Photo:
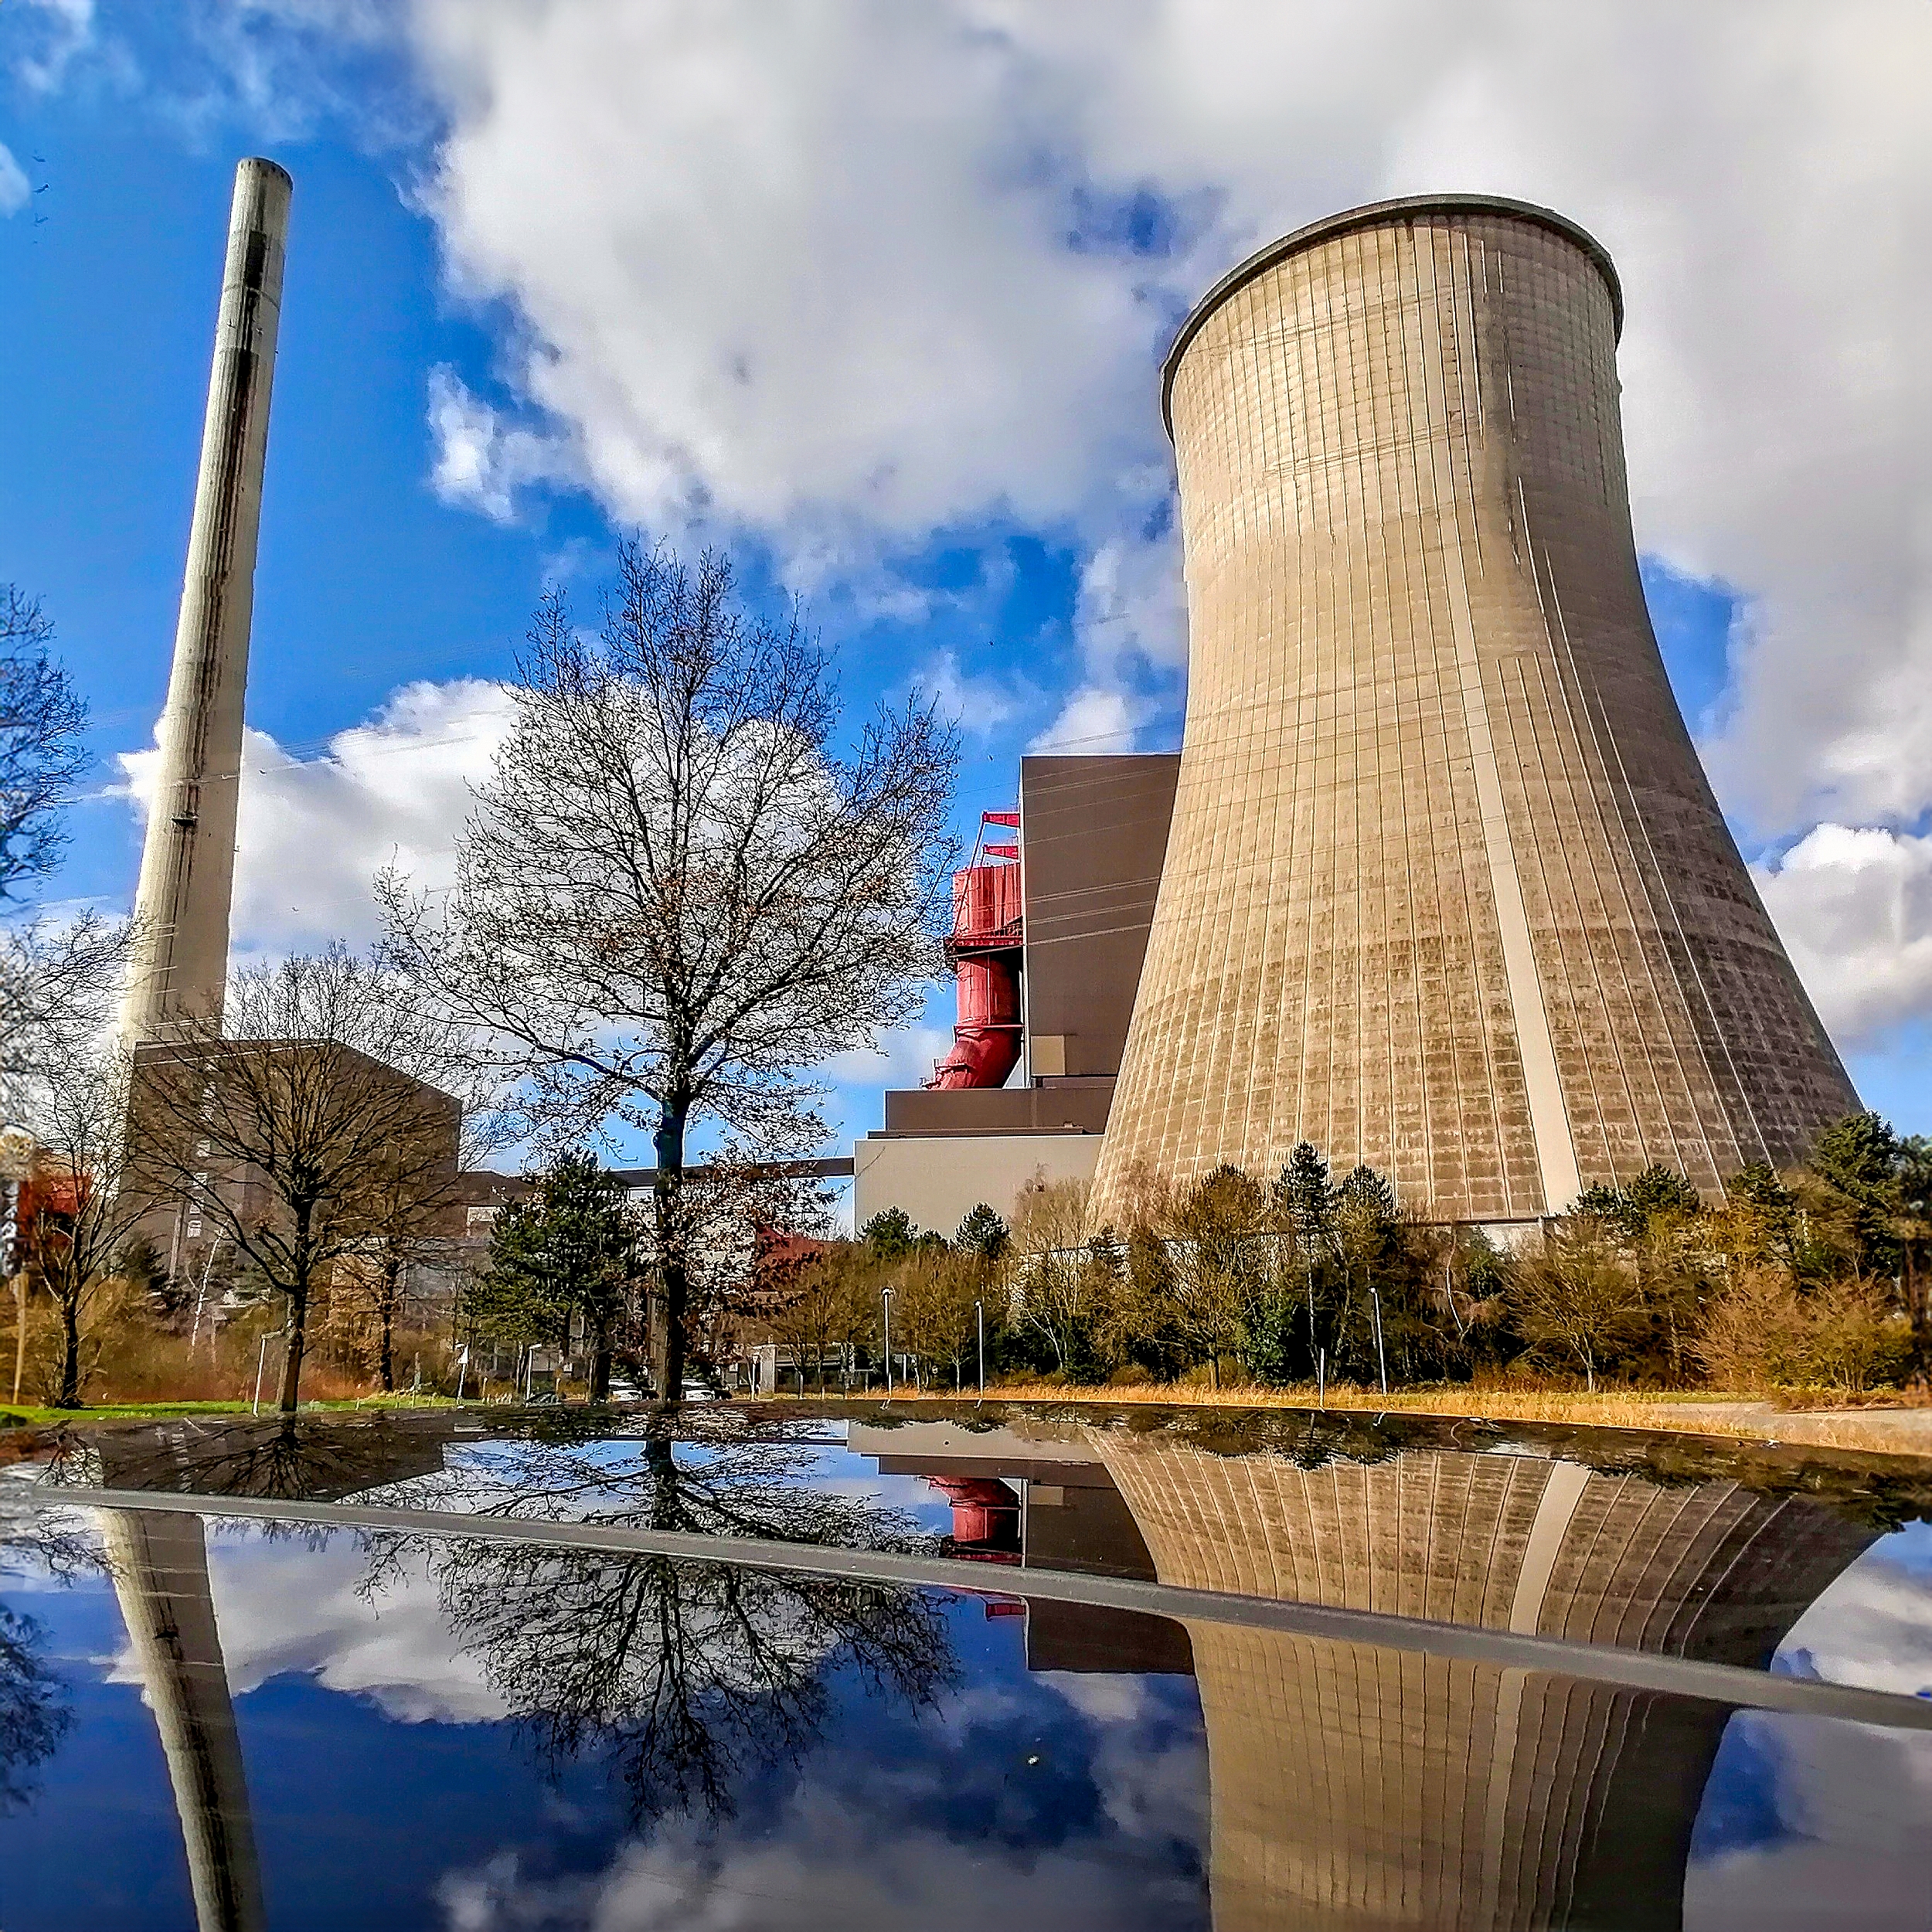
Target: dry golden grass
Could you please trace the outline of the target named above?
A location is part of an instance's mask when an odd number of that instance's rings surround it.
[[[1480,1386],[1390,1393],[1344,1385],[1327,1389],[1326,1406],[1342,1410],[1420,1413],[1505,1421],[1536,1421],[1723,1436],[1889,1454],[1932,1455],[1932,1414],[1917,1410],[1896,1420],[1883,1419],[1899,1412],[1844,1410],[1830,1413],[1798,1413],[1774,1407],[1760,1397],[1697,1389],[1658,1400],[1614,1390],[1598,1393]],[[1079,1387],[1039,1382],[1009,1382],[988,1386],[988,1399],[1018,1402],[1311,1408],[1318,1405],[1315,1386],[1211,1388],[1202,1385],[1146,1383]]]

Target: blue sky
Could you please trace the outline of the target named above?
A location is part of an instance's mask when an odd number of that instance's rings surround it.
[[[1561,206],[1605,236],[1622,266],[1631,317],[1622,359],[1645,581],[1671,672],[1748,857],[1868,1100],[1912,1131],[1932,1130],[1923,1077],[1932,1053],[1932,757],[1924,573],[1910,512],[1925,500],[1926,387],[1903,357],[1918,270],[1879,247],[1824,289],[1808,236],[1893,231],[1924,141],[1910,107],[1804,9],[1723,7],[1687,36],[1662,7],[1583,8],[1566,26],[1525,36],[1511,0],[1485,0],[1446,43],[1432,12],[1396,1],[1285,9],[1332,56],[1318,89],[1276,9],[1226,8],[1243,26],[1210,60],[1172,57],[1202,0],[1144,0],[1103,36],[1055,9],[951,0],[916,21],[865,0],[800,9],[364,0],[14,0],[0,15],[0,210],[1,575],[43,595],[93,708],[103,791],[148,743],[166,679],[231,172],[243,153],[272,154],[297,180],[270,446],[250,692],[251,796],[237,939],[266,951],[372,931],[360,883],[394,851],[432,875],[490,741],[490,701],[545,580],[564,580],[587,611],[617,529],[728,543],[759,597],[801,589],[859,706],[922,681],[960,712],[965,742],[960,824],[1012,798],[1015,759],[1032,742],[1155,749],[1177,741],[1182,657],[1155,369],[1176,314],[1253,241],[1347,202],[1434,185],[1495,189]],[[131,804],[114,794],[81,808],[64,893],[124,904],[138,856]],[[936,993],[926,1027],[839,1065],[836,1117],[847,1136],[877,1123],[879,1086],[916,1080],[947,1015]],[[1873,2],[1851,10],[1905,56],[1924,11]],[[1670,111],[1695,77],[1701,118]],[[1751,80],[1747,41],[1777,70]]]

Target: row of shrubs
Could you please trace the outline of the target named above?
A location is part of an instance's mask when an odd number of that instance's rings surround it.
[[[1924,1377],[1929,1341],[1921,1261],[1932,1231],[1932,1146],[1861,1114],[1829,1128],[1802,1168],[1747,1168],[1709,1201],[1681,1174],[1655,1167],[1621,1187],[1597,1187],[1519,1246],[1407,1219],[1386,1178],[1363,1166],[1337,1179],[1312,1146],[1298,1146],[1279,1175],[1262,1178],[1225,1166],[1182,1188],[1142,1175],[1128,1227],[1090,1233],[1085,1189],[1071,1182],[1032,1187],[1017,1202],[1011,1227],[982,1206],[951,1240],[917,1231],[895,1210],[806,1267],[773,1328],[805,1361],[822,1359],[825,1344],[878,1347],[889,1287],[894,1349],[923,1380],[964,1384],[976,1378],[982,1325],[990,1374],[1031,1373],[1080,1384],[1202,1376],[1281,1386],[1327,1380],[1396,1388],[1511,1370],[1642,1386],[1832,1389],[1852,1395]]]

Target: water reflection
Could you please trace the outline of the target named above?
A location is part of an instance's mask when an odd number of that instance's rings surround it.
[[[0,1604],[0,1818],[28,1808],[35,1796],[40,1769],[55,1751],[72,1719],[63,1686],[48,1665],[45,1655],[45,1634],[38,1620]]]
[[[1027,1531],[1042,1520],[1040,1490],[1056,1505],[1047,1542],[1065,1543],[1057,1513],[1103,1474],[1125,1505],[1154,1576],[1163,1583],[1639,1649],[1763,1669],[1796,1619],[1880,1532],[1900,1498],[1791,1459],[1768,1462],[1673,1445],[1597,1444],[1604,1468],[1550,1457],[1532,1437],[1465,1450],[1351,1424],[1275,1430],[1138,1417],[1121,1427],[1029,1419],[1014,1430],[913,1423],[855,1434],[898,1469],[925,1469],[941,1481],[1022,1470]],[[1271,1927],[1679,1927],[1692,1832],[1730,1712],[1723,1706],[1590,1685],[1549,1674],[1187,1620],[1211,1763],[1212,1902],[1217,1932]],[[1102,1562],[1134,1574],[1133,1551],[1117,1538]]]
[[[203,1522],[193,1515],[104,1510],[100,1515],[104,1543],[128,1638],[160,1739],[179,1821],[199,1932],[260,1932],[265,1923],[253,1825],[230,1689],[210,1589]]]
[[[386,1507],[977,1559],[978,1587],[995,1592],[1042,1568],[1306,1603],[1765,1670],[1801,1616],[1887,1529],[1931,1512],[1932,1490],[1905,1465],[1594,1434],[1292,1419],[966,1410],[933,1420],[874,1411],[852,1424],[787,1409],[781,1417],[724,1411],[665,1430],[569,1413],[522,1417],[483,1437],[472,1420],[350,1434],[310,1422],[159,1434],[69,1464],[67,1480],[238,1495],[352,1497]],[[1723,1911],[1709,1873],[1757,1849],[1750,1763],[1828,1762],[1854,1796],[1860,1761],[1926,1768],[1923,1740],[1820,1719],[1781,1718],[1446,1654],[1039,1602],[1026,1609],[1024,1665],[1103,1706],[1117,1685],[1193,1679],[1206,1740],[1206,1900],[1217,1932],[1273,1927],[1679,1927],[1689,1896],[1707,1925]],[[361,1599],[383,1616],[427,1588],[453,1652],[471,1661],[553,1780],[587,1769],[621,1799],[629,1847],[613,1852],[610,1884],[542,1923],[644,1927],[666,1910],[646,1847],[676,1849],[682,1909],[702,1919],[716,1846],[753,1787],[775,1768],[794,1773],[791,1808],[842,1861],[795,1861],[815,1892],[764,1898],[760,1924],[896,1924],[908,1903],[869,1807],[889,1803],[882,1760],[815,1770],[843,1682],[881,1712],[959,1713],[992,1665],[961,1655],[957,1600],[906,1589],[713,1563],[366,1529],[359,1546]],[[253,1833],[198,1518],[113,1512],[104,1530],[132,1650],[155,1713],[202,1927],[261,1923]],[[1039,1854],[1039,1816],[974,1815],[954,1797],[937,1828],[1021,1923],[1046,1923],[1006,1881]],[[1835,1818],[1828,1828],[1884,1870],[1874,1896],[1923,1898],[1926,1848]],[[515,1923],[533,1895],[474,1866],[464,1910],[479,1930]],[[1170,1861],[1141,1906],[1146,1922],[1189,1922]],[[973,1767],[1003,1792],[1039,1761]],[[1191,1821],[1190,1798],[1168,1794],[1168,1816]],[[1117,1886],[1112,1923],[1138,1923]]]
[[[957,1676],[940,1606],[931,1597],[903,1588],[661,1558],[628,1559],[523,1544],[376,1535],[366,1592],[377,1603],[416,1559],[427,1569],[455,1642],[481,1660],[486,1676],[551,1762],[595,1754],[622,1781],[634,1823],[674,1810],[728,1816],[733,1790],[753,1764],[803,1760],[825,1722],[828,1672],[851,1668],[875,1693],[923,1706]],[[527,1445],[512,1466],[453,1468],[398,1485],[393,1500],[410,1506],[703,1535],[730,1534],[845,1547],[912,1551],[932,1542],[909,1518],[868,1502],[805,1486],[808,1451],[782,1442],[729,1441],[681,1461],[669,1434],[653,1428],[637,1440],[546,1441]]]

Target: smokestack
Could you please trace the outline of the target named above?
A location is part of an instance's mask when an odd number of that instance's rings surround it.
[[[135,911],[141,933],[121,1012],[122,1038],[130,1046],[165,1036],[183,1014],[219,1015],[226,974],[245,690],[263,476],[292,181],[275,162],[257,157],[241,161],[236,171],[197,485],[168,698],[158,731],[162,765],[147,830]]]

